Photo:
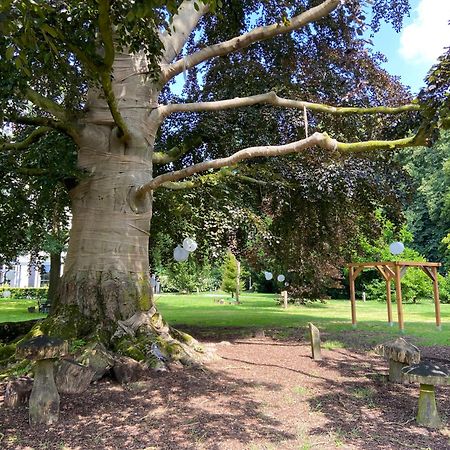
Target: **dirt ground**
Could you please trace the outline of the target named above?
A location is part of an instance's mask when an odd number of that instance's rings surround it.
[[[352,341],[358,343],[359,350],[332,348],[323,350],[323,361],[312,361],[309,344],[301,334],[271,331],[255,336],[222,336],[218,339],[202,338],[209,346],[215,346],[220,359],[207,363],[204,369],[176,369],[163,373],[154,373],[149,379],[122,386],[110,379],[101,380],[80,396],[61,396],[60,423],[49,428],[29,429],[26,408],[12,409],[3,406],[4,385],[0,387],[0,449],[84,449],[194,449],[241,450],[298,449],[371,449],[450,449],[450,387],[439,387],[437,391],[438,407],[447,426],[439,430],[430,430],[416,425],[414,420],[418,396],[418,385],[394,385],[386,382],[387,365],[384,360],[367,350],[371,345],[362,345],[367,336],[359,336],[357,331],[352,331]],[[437,358],[440,363],[450,363],[450,347],[424,348],[423,357]]]

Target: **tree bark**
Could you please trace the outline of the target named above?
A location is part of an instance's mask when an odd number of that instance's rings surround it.
[[[158,116],[150,113],[156,108],[159,90],[156,85],[148,84],[145,76],[135,73],[138,67],[144,63],[142,55],[135,56],[119,52],[115,58],[114,65],[113,88],[117,107],[127,127],[126,140],[115,124],[105,99],[96,88],[89,90],[85,116],[76,140],[78,147],[78,166],[87,174],[71,192],[72,224],[67,255],[58,295],[51,313],[56,317],[66,315],[78,315],[95,327],[114,332],[118,322],[126,320],[139,312],[151,311],[153,304],[149,275],[148,241],[152,211],[152,194],[148,193],[137,198],[135,194],[138,187],[152,179],[152,154],[156,132],[160,124]]]
[[[152,207],[151,195],[147,195],[139,201],[135,201],[134,192],[141,184],[151,179],[151,161],[147,157],[149,151],[148,144],[142,147],[142,140],[124,145],[115,135],[116,130],[105,126],[89,125],[84,131],[85,140],[79,150],[79,165],[91,173],[70,193],[72,204],[72,225],[64,274],[55,310],[59,314],[63,308],[75,306],[81,315],[104,325],[113,324],[120,320],[126,320],[138,311],[148,311],[153,306],[149,281],[148,244]]]
[[[48,300],[52,305],[56,301],[59,285],[61,269],[61,252],[55,253],[50,253],[50,266],[49,281],[48,296]]]

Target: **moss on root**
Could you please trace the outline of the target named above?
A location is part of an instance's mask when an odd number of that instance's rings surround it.
[[[152,300],[151,295],[148,284],[148,280],[145,277],[141,277],[139,280],[140,289],[140,293],[138,301],[138,306],[140,311],[147,311],[151,308],[152,304]]]
[[[76,306],[66,306],[59,309],[52,315],[33,326],[28,334],[7,345],[0,346],[0,378],[6,378],[19,375],[30,368],[29,361],[15,361],[15,347],[19,342],[41,335],[53,336],[68,341],[71,354],[77,357],[86,349],[96,344],[102,344],[114,362],[114,353],[129,357],[137,361],[144,362],[151,368],[160,368],[166,364],[153,353],[152,344],[156,344],[164,357],[169,361],[179,361],[184,364],[189,365],[199,362],[202,358],[203,348],[193,337],[186,333],[169,327],[159,313],[153,307],[148,311],[148,315],[144,312],[136,314],[136,321],[133,328],[133,319],[127,324],[125,320],[120,327],[116,322],[98,323],[82,314]]]
[[[95,323],[91,320],[82,314],[76,306],[67,306],[57,312],[59,313],[50,316],[39,323],[31,330],[31,337],[42,334],[58,337],[67,341],[87,336],[95,330]]]
[[[16,346],[15,342],[10,344],[0,344],[0,365],[2,361],[7,360],[12,356],[14,355],[16,347]]]
[[[122,355],[127,356],[138,361],[142,361],[146,360],[146,347],[148,346],[148,342],[144,342],[142,339],[138,339],[128,336],[124,336],[116,341],[114,345],[114,350],[118,353]]]
[[[0,380],[5,380],[10,378],[17,377],[30,374],[32,371],[32,363],[28,360],[25,359],[8,365],[4,370],[0,371]]]

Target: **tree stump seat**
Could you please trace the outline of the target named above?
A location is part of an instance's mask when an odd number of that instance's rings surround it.
[[[437,409],[435,395],[435,386],[440,385],[450,385],[450,370],[446,367],[434,364],[427,361],[404,368],[403,373],[404,379],[410,382],[416,382],[420,383],[420,390],[416,420],[421,425],[432,428],[437,428],[441,427],[442,423]]]
[[[403,383],[403,376],[402,369],[413,364],[418,364],[420,361],[420,350],[415,346],[408,342],[403,338],[397,338],[399,339],[378,345],[375,350],[378,354],[387,358],[389,362],[389,381],[392,382]]]
[[[67,342],[57,338],[53,338],[43,335],[34,337],[17,345],[16,350],[16,358],[21,359],[25,358],[35,362],[34,367],[34,381],[29,400],[29,421],[31,426],[40,425],[48,425],[56,423],[59,417],[59,408],[60,398],[56,386],[54,378],[54,361],[64,356],[68,353],[68,346]]]

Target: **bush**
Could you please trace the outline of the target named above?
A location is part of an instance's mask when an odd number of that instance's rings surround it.
[[[433,299],[433,284],[431,279],[421,270],[417,268],[410,267],[401,281],[402,291],[402,300],[408,302],[415,302],[422,299]],[[379,280],[377,279],[365,284],[364,289],[365,289],[368,300],[386,301],[386,284],[384,280]],[[449,289],[448,283],[444,277],[439,276],[439,285],[441,293],[441,302],[445,303],[448,301]],[[392,300],[396,300],[395,289],[395,284],[393,279],[391,283],[392,296]]]
[[[184,262],[180,262],[172,263],[168,265],[158,273],[161,284],[162,292],[178,292],[189,293],[197,291],[206,291],[216,289],[219,284],[219,274],[215,268],[213,268],[208,264],[201,265],[190,259]]]
[[[448,273],[446,277],[445,277],[441,275],[438,276],[440,299],[441,304],[442,303],[450,303],[450,276]]]
[[[14,288],[6,286],[2,286],[0,289],[0,300],[30,299],[39,300],[43,300],[47,299],[48,287],[36,288]],[[3,295],[3,291],[10,291],[10,295],[7,299]]]

